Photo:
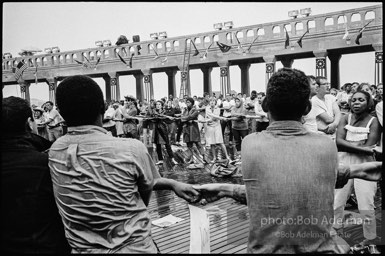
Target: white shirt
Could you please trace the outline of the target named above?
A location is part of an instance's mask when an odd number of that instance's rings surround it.
[[[312,112],[314,109],[314,113],[316,117],[317,127],[321,129],[323,129],[327,127],[329,125],[325,123],[325,122],[318,118],[319,115],[326,112],[328,115],[334,118],[333,105],[335,101],[336,103],[336,99],[333,95],[327,94],[325,96],[325,101],[322,100],[317,97],[317,95],[313,96],[311,100],[312,104]]]
[[[223,101],[223,106],[224,110],[223,115],[224,117],[228,117],[231,116],[231,109],[234,105],[235,107],[235,102],[231,100],[230,102],[226,100]]]

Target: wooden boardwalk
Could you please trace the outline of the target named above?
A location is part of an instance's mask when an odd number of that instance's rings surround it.
[[[205,206],[199,205],[194,205],[209,211],[210,221],[210,239],[211,253],[224,253],[228,254],[239,253],[246,253],[247,243],[249,228],[249,216],[247,206],[241,204],[230,198],[224,198]],[[184,200],[176,196],[173,191],[164,190],[162,191],[154,191],[148,207],[152,221],[171,214],[184,220],[168,227],[162,228],[152,225],[152,236],[159,248],[161,253],[189,253],[190,239],[190,221],[188,203]],[[186,147],[178,146],[172,146],[178,165],[173,166],[170,161],[164,148],[163,147],[164,164],[157,167],[162,177],[174,179],[184,183],[193,184],[222,183],[243,184],[242,177],[219,178],[211,176],[207,163],[203,169],[188,169],[183,160],[186,156]],[[350,235],[344,238],[351,246],[363,240],[362,225],[352,225],[343,231]],[[381,229],[381,192],[379,188],[375,200],[377,223],[377,228],[379,237],[383,233]],[[148,148],[155,162],[159,161],[158,160],[155,148]],[[195,161],[203,164],[203,161],[195,149],[194,156]],[[357,208],[347,208],[347,210],[354,212],[358,212]],[[206,149],[206,154],[211,159],[210,150]],[[233,151],[229,148],[230,157],[233,158]]]

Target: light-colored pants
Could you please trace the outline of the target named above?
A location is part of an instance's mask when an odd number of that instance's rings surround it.
[[[47,129],[48,131],[48,135],[49,141],[53,142],[57,140],[57,139],[63,135],[63,131],[61,126],[57,127],[51,129]]]
[[[354,184],[355,193],[357,198],[358,207],[362,220],[364,237],[367,239],[373,239],[377,237],[376,230],[376,222],[374,206],[374,198],[377,188],[377,183],[360,179],[350,179],[346,185],[343,188],[335,190],[334,208],[334,216],[335,224],[332,226],[335,228],[341,228],[341,223],[343,219],[344,215],[344,210],[347,200],[351,193]],[[360,220],[356,220],[357,222]]]

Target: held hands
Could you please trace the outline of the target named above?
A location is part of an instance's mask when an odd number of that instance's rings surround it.
[[[330,124],[326,127],[326,129],[325,133],[329,134],[333,134],[336,130],[337,126],[337,124],[332,123]]]
[[[192,185],[180,182],[176,182],[173,188],[174,191],[177,196],[182,198],[187,201],[191,203],[195,203],[199,201],[200,199],[200,194],[197,190],[196,191]]]
[[[199,191],[200,195],[199,199],[196,201],[201,201],[199,202],[203,205],[216,201],[222,198],[227,196],[231,196],[232,190],[233,189],[227,188],[224,186],[229,184],[222,184],[216,183],[214,184],[194,185],[193,188],[198,191]]]

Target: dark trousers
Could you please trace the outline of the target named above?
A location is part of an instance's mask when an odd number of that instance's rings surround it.
[[[233,133],[234,139],[236,146],[237,151],[241,151],[241,147],[242,139],[248,135],[248,130],[241,130],[233,129]]]
[[[163,160],[162,148],[161,145],[163,144],[156,144],[156,149],[158,157],[159,160]],[[169,144],[165,144],[166,150],[170,158],[171,158],[175,157],[173,156],[173,152],[170,145]]]
[[[176,121],[177,129],[177,135],[176,142],[178,143],[180,142],[180,138],[183,130],[183,123],[179,120]]]
[[[229,130],[229,142],[233,140],[233,133],[232,129],[233,130],[231,126],[232,124],[231,120],[226,121],[222,120],[221,119],[221,124],[223,139],[225,135],[225,130],[227,126]]]

